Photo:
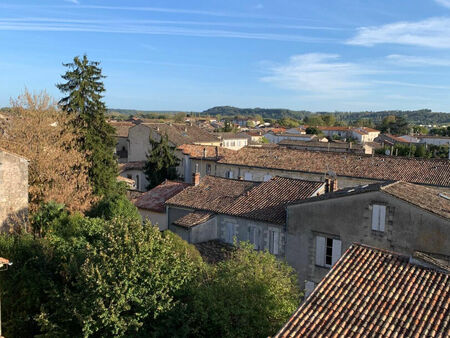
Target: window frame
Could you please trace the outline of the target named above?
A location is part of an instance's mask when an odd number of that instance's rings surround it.
[[[376,232],[379,233],[385,233],[386,229],[386,224],[387,208],[386,204],[378,203],[372,203],[371,229],[371,230]]]
[[[335,236],[323,234],[315,234],[314,240],[315,242],[315,254],[314,261],[315,265],[321,267],[326,268],[330,268],[339,260],[342,255],[342,242],[340,238]],[[330,252],[327,251],[330,249]],[[326,259],[329,258],[329,260]]]

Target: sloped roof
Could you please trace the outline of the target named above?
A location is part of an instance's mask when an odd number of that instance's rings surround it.
[[[205,176],[201,180],[199,185],[189,187],[168,201],[167,204],[199,210],[207,211],[235,216],[277,224],[283,224],[285,221],[285,207],[290,201],[298,200],[312,196],[315,192],[323,186],[324,182],[318,182],[278,177],[273,178],[266,182],[258,183],[240,180],[234,180],[211,176]],[[191,215],[187,219],[191,225],[196,225],[192,223],[195,215]]]
[[[135,124],[131,122],[125,122],[113,121],[109,121],[109,124],[115,128],[116,130],[116,136],[121,137],[128,137],[128,132],[129,128],[133,127]]]
[[[189,186],[188,183],[172,181],[166,180],[166,181],[157,186],[138,197],[134,202],[135,206],[139,208],[161,213],[165,212],[165,202]]]
[[[397,337],[448,337],[450,333],[450,275],[409,263],[409,258],[398,254],[361,245],[353,244],[319,284],[308,299],[302,304],[275,337]]]
[[[152,129],[161,135],[167,134],[168,138],[170,142],[177,146],[184,144],[195,143],[206,143],[221,142],[217,137],[203,129],[196,126],[184,124],[174,123],[141,123],[144,125]]]
[[[176,148],[183,152],[181,153],[188,155],[192,158],[214,159],[213,160],[217,159],[216,151],[220,158],[235,151],[227,148],[216,146],[201,145],[183,144]]]
[[[290,149],[281,147],[272,149],[244,147],[219,159],[218,163],[255,167],[270,168],[284,170],[317,173],[323,174],[331,170],[339,176],[343,176],[374,179],[379,180],[401,180],[415,183],[450,187],[450,161],[446,159],[430,159],[383,156],[360,155],[334,152],[326,152]]]
[[[362,145],[356,143],[352,143],[350,147],[350,143],[342,142],[330,142],[310,141],[294,140],[290,139],[286,139],[279,142],[278,145],[283,146],[307,146],[317,148],[324,148],[328,149],[328,148],[351,149],[364,149]]]
[[[145,161],[132,161],[134,162],[119,163],[118,168],[119,168],[119,172],[121,173],[128,170],[139,170],[143,169],[145,165]]]
[[[340,189],[334,192],[296,202],[296,204],[313,202],[318,201],[349,196],[364,193],[376,191],[381,191],[412,204],[418,207],[446,218],[450,218],[450,194],[442,191],[419,185],[401,181],[394,182],[390,181],[365,185]]]
[[[229,204],[233,202],[238,197],[254,187],[257,183],[246,181],[229,179],[210,176],[206,176],[202,178],[197,186],[191,186],[167,201],[167,204],[201,210],[217,212],[221,212],[226,209]]]
[[[261,183],[243,195],[238,198],[223,211],[224,213],[247,218],[278,224],[284,224],[286,219],[286,212],[285,207],[287,203],[297,200],[305,199],[311,196],[324,186],[323,182],[310,181],[279,177],[275,177],[268,181]]]
[[[211,219],[215,214],[211,212],[203,211],[194,211],[180,218],[173,222],[176,225],[188,228],[196,225],[201,224]]]

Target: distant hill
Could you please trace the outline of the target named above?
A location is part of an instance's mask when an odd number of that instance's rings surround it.
[[[181,112],[179,111],[153,111],[145,110],[125,109],[108,109],[108,113],[113,114],[115,113],[127,115],[131,115],[135,116],[137,115],[156,114],[161,114],[159,115],[168,114],[175,114]]]
[[[353,112],[319,112],[315,114],[333,114],[336,118],[338,120],[349,123],[355,122],[361,119],[370,119],[376,124],[382,121],[384,117],[391,115],[401,116],[411,123],[428,125],[433,124],[450,124],[450,113],[433,112],[428,109],[420,109],[422,110],[407,111],[397,110]],[[264,118],[281,119],[279,118],[288,117],[298,119],[302,119],[314,113],[302,110],[301,111],[297,111],[286,109],[247,108],[240,108],[228,106],[219,106],[205,110],[202,114],[215,116],[219,114],[223,117],[230,116],[247,116],[260,115]]]

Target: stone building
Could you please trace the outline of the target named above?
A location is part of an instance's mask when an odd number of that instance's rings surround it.
[[[450,161],[446,159],[429,159],[388,156],[376,156],[356,154],[289,149],[282,147],[268,148],[264,147],[258,148],[246,147],[236,151],[225,152],[221,150],[216,155],[214,147],[194,145],[183,145],[178,148],[184,155],[185,169],[185,179],[191,175],[196,166],[201,176],[210,175],[228,178],[242,178],[246,180],[261,182],[277,176],[316,181],[323,180],[326,174],[332,172],[339,178],[339,186],[343,188],[392,180],[400,180],[445,190],[450,189]]]
[[[0,149],[0,231],[5,232],[11,231],[16,227],[21,225],[20,223],[26,218],[28,209],[28,161],[24,158],[18,155]]]
[[[296,269],[301,283],[305,282],[307,289],[311,289],[325,276],[341,255],[352,243],[356,242],[388,250],[392,250],[405,255],[412,255],[416,252],[422,252],[450,263],[450,195],[438,190],[404,182],[388,182],[345,189],[300,201],[287,207],[286,246],[286,261]]]

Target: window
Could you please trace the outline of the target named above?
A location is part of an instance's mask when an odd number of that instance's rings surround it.
[[[254,249],[259,249],[259,241],[260,229],[255,226],[249,226],[248,229],[248,240],[254,247]]]
[[[252,173],[246,172],[244,174],[244,179],[250,181],[252,180]]]
[[[139,190],[140,190],[140,178],[138,173],[136,176],[136,189]]]
[[[127,174],[127,178],[130,179],[132,179],[132,175],[131,174]]]
[[[326,267],[330,267],[334,265],[341,255],[341,241],[337,239],[332,238],[323,236],[316,236],[316,265]]]
[[[277,230],[270,230],[269,233],[269,250],[271,254],[277,255],[279,252],[279,231]]]
[[[232,223],[226,223],[225,236],[225,241],[230,244],[233,244],[233,242],[235,235],[235,225]]]
[[[376,204],[372,205],[372,230],[383,232],[385,231],[386,210],[386,205],[381,205]]]
[[[211,164],[207,164],[206,167],[206,173],[207,175],[211,174]]]
[[[264,175],[263,179],[264,181],[268,181],[273,177],[270,175]]]
[[[226,174],[226,178],[232,179],[233,177],[233,171],[229,170],[231,171],[227,171]]]

